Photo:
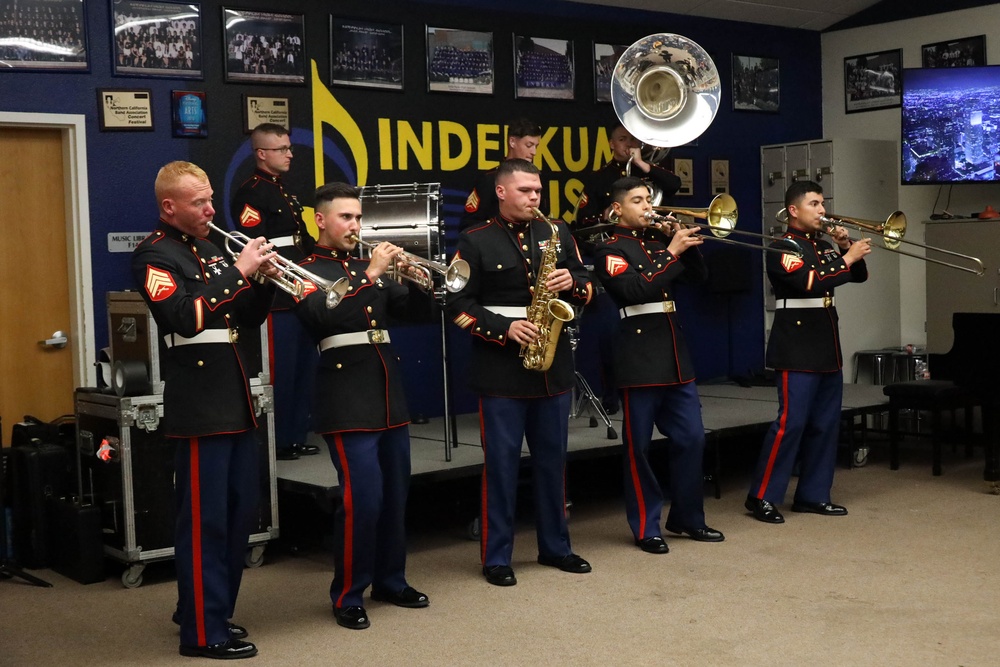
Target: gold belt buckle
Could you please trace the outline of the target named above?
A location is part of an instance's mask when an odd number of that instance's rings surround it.
[[[823,307],[825,308],[829,308],[833,306],[833,297],[828,295],[823,297]]]
[[[377,329],[373,330],[369,330],[367,331],[369,342],[372,344],[380,344],[385,342],[385,330]]]
[[[663,309],[665,313],[671,313],[675,312],[675,303],[671,300],[663,302]]]
[[[229,343],[233,344],[237,343],[239,339],[239,334],[238,329],[229,329]]]

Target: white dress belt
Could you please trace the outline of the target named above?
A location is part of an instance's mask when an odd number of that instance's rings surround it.
[[[269,239],[269,242],[273,244],[273,246],[278,247],[287,247],[295,245],[295,237],[291,235],[287,236],[283,236]]]
[[[828,308],[835,305],[835,297],[829,296],[824,297],[787,299],[777,299],[775,305],[776,309],[789,308]]]
[[[491,312],[499,315],[516,319],[525,319],[527,316],[527,306],[484,306],[485,309]]]
[[[201,332],[192,337],[188,338],[175,334],[168,334],[163,337],[167,348],[169,349],[175,346],[198,344],[223,343],[236,343],[239,338],[238,330],[234,329],[210,329]]]
[[[370,330],[329,336],[321,340],[318,347],[320,352],[333,348],[340,347],[363,344],[383,344],[391,342],[389,332],[384,329],[374,329]]]
[[[627,306],[619,310],[620,317],[623,318],[634,316],[649,314],[666,313],[672,313],[676,311],[675,302],[668,300]]]

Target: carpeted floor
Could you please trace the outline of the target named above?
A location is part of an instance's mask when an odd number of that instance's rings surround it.
[[[236,621],[247,626],[261,653],[249,664],[264,665],[805,665],[993,666],[1000,663],[1000,497],[986,494],[981,461],[948,455],[944,477],[932,478],[926,449],[904,452],[904,469],[893,473],[877,458],[866,468],[837,471],[833,500],[849,507],[849,517],[829,518],[785,511],[786,524],[774,526],[753,521],[742,508],[746,480],[737,473],[725,481],[723,500],[705,499],[709,525],[726,532],[726,542],[706,545],[668,536],[671,552],[662,556],[645,554],[633,546],[616,493],[577,494],[570,524],[574,549],[594,564],[591,575],[571,575],[537,565],[533,527],[527,518],[518,532],[514,564],[519,582],[514,588],[488,586],[479,572],[477,543],[466,540],[455,512],[414,521],[408,567],[409,582],[432,598],[429,609],[411,610],[370,602],[371,629],[351,632],[334,624],[328,597],[332,558],[320,547],[294,553],[272,544],[263,567],[246,571]],[[35,571],[55,584],[51,589],[32,588],[16,580],[0,581],[0,665],[159,665],[193,663],[177,654],[178,632],[169,619],[176,593],[169,565],[149,568],[142,587],[124,590],[113,570],[105,583],[83,586],[49,571]]]

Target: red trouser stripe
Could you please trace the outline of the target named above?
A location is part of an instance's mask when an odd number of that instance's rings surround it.
[[[639,533],[636,537],[641,540],[645,538],[646,512],[645,500],[638,473],[636,461],[636,455],[632,436],[629,403],[630,405],[630,393],[627,388],[624,392],[624,436],[633,486],[637,501],[639,520]]]
[[[339,608],[342,606],[343,597],[349,592],[352,585],[353,563],[353,543],[354,521],[352,485],[342,435],[338,433],[335,437],[335,444],[344,477],[342,493],[342,500],[345,513],[343,555],[344,579],[343,588],[335,606]]]
[[[779,427],[772,445],[767,464],[762,478],[761,485],[756,495],[757,499],[762,499],[765,494],[777,455],[784,437],[789,406],[788,393],[788,371],[779,371],[781,378],[782,406],[782,411],[780,415]]]
[[[480,522],[481,544],[481,562],[485,566],[488,531],[487,511],[488,505],[488,489],[485,451],[486,447],[485,425],[482,404],[482,400],[480,397],[479,402],[480,430],[481,443],[484,454],[484,463],[481,480],[481,513]]]
[[[192,438],[190,442],[190,476],[191,498],[192,552],[192,566],[195,616],[198,646],[203,646],[207,644],[205,623],[201,531],[200,482],[199,453],[199,442],[197,438]]]

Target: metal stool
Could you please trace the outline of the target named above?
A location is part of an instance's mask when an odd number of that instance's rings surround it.
[[[871,350],[861,350],[854,353],[854,366],[853,383],[858,384],[859,372],[862,362],[866,362],[871,370],[872,379],[871,384],[876,385],[882,385],[895,380],[894,374],[887,376],[887,372],[894,373],[894,367],[890,362],[897,351],[890,349],[875,349]]]

